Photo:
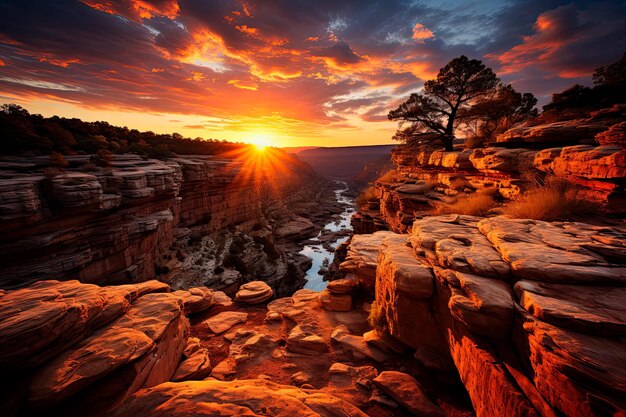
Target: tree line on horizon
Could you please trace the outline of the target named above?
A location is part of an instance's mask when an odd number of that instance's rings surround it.
[[[178,133],[157,134],[151,131],[141,131],[112,125],[105,121],[87,122],[77,118],[67,118],[55,116],[45,117],[40,114],[31,114],[24,108],[16,104],[5,104],[0,107],[0,155],[31,155],[62,154],[68,155],[81,154],[99,154],[105,159],[113,154],[133,153],[152,158],[165,159],[176,154],[214,155],[228,152],[246,146],[242,143],[200,138],[187,138]]]
[[[388,114],[388,120],[400,122],[393,139],[406,143],[429,146],[433,143],[440,143],[446,151],[453,151],[457,129],[463,133],[466,146],[470,148],[480,147],[494,140],[496,136],[518,123],[535,119],[540,123],[584,117],[592,110],[626,102],[626,52],[620,60],[612,64],[596,69],[593,75],[593,87],[587,87],[577,84],[560,93],[553,94],[551,102],[544,106],[541,115],[536,107],[537,100],[532,93],[519,93],[510,85],[504,84],[491,69],[485,66],[480,60],[470,59],[463,55],[450,61],[437,75],[437,79],[426,81],[421,92],[412,93],[409,98]]]

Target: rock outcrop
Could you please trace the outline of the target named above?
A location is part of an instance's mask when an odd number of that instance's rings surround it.
[[[132,285],[101,287],[76,281],[49,281],[38,282],[24,289],[3,292],[0,296],[0,365],[3,375],[2,385],[4,392],[0,407],[9,415],[57,412],[61,410],[68,415],[84,415],[84,410],[89,409],[94,414],[111,409],[142,387],[149,387],[168,381],[176,372],[187,343],[190,325],[186,316],[185,303],[196,293],[204,293],[202,308],[195,304],[194,313],[202,312],[212,306],[212,291],[205,289],[170,292],[167,285],[154,280]],[[186,362],[194,357],[190,353]]]
[[[565,416],[572,417],[618,415],[626,413],[624,338],[626,315],[622,299],[626,295],[625,228],[575,223],[450,215],[425,217],[415,221],[410,234],[375,233],[354,238],[347,253],[355,254],[372,252],[368,243],[382,237],[376,266],[375,299],[370,318],[378,327],[378,332],[390,335],[414,349],[416,358],[426,367],[443,372],[453,363],[471,399],[477,416]],[[371,271],[353,267],[358,258],[353,254],[353,260],[343,264],[348,276],[361,281],[371,289]],[[400,404],[404,399],[391,396]]]
[[[452,152],[410,144],[398,145],[392,152],[392,158],[397,168],[394,176],[385,176],[375,182],[376,199],[372,200],[355,215],[352,222],[356,233],[372,233],[379,230],[392,230],[399,233],[408,233],[414,220],[429,214],[435,205],[449,203],[460,197],[484,190],[489,190],[505,200],[515,199],[527,189],[535,185],[537,179],[550,175],[571,183],[579,197],[602,204],[607,211],[623,213],[626,200],[626,140],[624,136],[626,105],[616,105],[611,108],[591,113],[588,118],[533,125],[533,121],[514,127],[498,136],[496,141],[488,146],[474,149],[464,149],[460,146]]]
[[[171,284],[174,289],[206,285],[231,292],[243,282],[260,278],[269,283],[279,294],[291,292],[301,284],[306,259],[293,250],[298,240],[309,238],[317,230],[314,221],[324,212],[316,202],[324,182],[307,166],[291,156],[280,154],[280,182],[271,179],[278,174],[262,164],[251,164],[246,159],[209,156],[185,156],[163,161],[142,158],[134,155],[117,155],[109,167],[101,168],[88,164],[89,156],[68,156],[69,167],[63,172],[50,171],[47,157],[0,159],[0,288],[16,288],[40,279],[72,279],[104,285],[137,282],[157,278]],[[288,226],[295,221],[299,224],[295,227]]]

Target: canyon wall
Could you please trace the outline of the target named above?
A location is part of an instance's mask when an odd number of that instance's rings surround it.
[[[456,372],[471,399],[476,416],[506,416],[577,417],[626,415],[625,333],[626,325],[626,228],[623,221],[626,178],[626,106],[620,105],[590,113],[588,118],[539,124],[527,123],[508,130],[487,147],[466,150],[459,141],[456,152],[428,149],[421,145],[399,145],[391,154],[397,170],[377,180],[365,206],[353,218],[354,234],[339,269],[346,278],[356,279],[374,298],[370,320],[381,337],[391,337],[412,347],[416,361],[436,373]],[[564,182],[582,200],[593,201],[598,211],[576,222],[515,219],[500,215],[481,217],[453,214],[437,216],[433,209],[440,204],[448,206],[464,196],[487,191],[504,203],[517,198],[548,176]]]
[[[397,168],[395,177],[378,180],[375,184],[377,196],[354,217],[353,224],[356,232],[367,233],[388,229],[403,233],[409,231],[414,220],[423,217],[438,203],[448,203],[461,196],[492,188],[504,200],[514,199],[547,175],[555,176],[577,186],[579,197],[600,203],[608,212],[623,213],[626,200],[626,105],[616,105],[610,108],[592,112],[588,118],[533,125],[522,125],[511,129],[498,136],[492,146],[465,150],[460,143],[454,152],[445,152],[434,145],[427,150],[421,145],[399,145],[392,152],[392,158]]]
[[[236,288],[244,280],[265,279],[280,292],[291,292],[301,284],[303,258],[290,253],[296,240],[315,233],[315,215],[320,215],[320,207],[315,203],[324,184],[309,167],[296,159],[281,154],[277,163],[258,155],[247,158],[200,156],[185,156],[163,161],[147,159],[132,155],[117,155],[109,167],[101,168],[91,165],[88,156],[66,157],[70,167],[61,171],[49,168],[49,158],[5,158],[0,164],[0,288],[15,288],[40,279],[77,279],[83,282],[102,284],[127,283],[159,278],[177,288],[201,285],[224,289]]]
[[[375,297],[370,318],[379,333],[390,335],[414,349],[416,360],[435,372],[457,371],[470,397],[477,416],[531,416],[556,417],[621,416],[626,414],[626,372],[625,351],[626,310],[623,300],[626,295],[626,228],[563,222],[554,223],[501,217],[485,218],[455,215],[425,217],[414,222],[410,233],[402,234],[386,231],[354,236],[341,270],[373,290]]]

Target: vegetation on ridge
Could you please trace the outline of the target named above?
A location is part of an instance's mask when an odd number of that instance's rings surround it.
[[[0,107],[0,139],[3,143],[0,147],[0,155],[14,155],[28,153],[38,155],[45,155],[54,152],[67,155],[78,154],[100,154],[104,160],[106,154],[134,153],[149,157],[162,159],[177,154],[190,154],[207,155],[223,153],[245,146],[244,144],[201,138],[186,138],[177,133],[163,134],[115,126],[103,121],[86,122],[76,118],[44,117],[39,114],[30,114],[27,110],[16,104],[5,104]]]
[[[425,83],[422,93],[414,93],[396,109],[389,112],[388,119],[394,121],[399,121],[399,127],[393,139],[405,142],[427,142],[440,141],[446,151],[454,151],[455,130],[462,124],[476,134],[490,137],[504,126],[537,114],[535,107],[537,100],[531,93],[520,94],[509,85],[504,85],[492,70],[484,65],[480,60],[470,59],[463,55],[452,60],[440,70],[435,80],[430,80]],[[426,137],[425,133],[433,134]]]

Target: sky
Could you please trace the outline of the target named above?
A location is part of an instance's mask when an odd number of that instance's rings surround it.
[[[589,85],[594,68],[617,61],[626,50],[626,0],[557,1],[553,0],[423,0],[150,0],[0,0],[0,103],[18,103],[33,113],[81,118],[88,121],[105,120],[113,124],[162,133],[179,132],[185,136],[221,139],[282,146],[340,146],[390,143],[396,124],[387,120],[386,115],[454,57],[463,55],[481,60],[520,92],[533,92],[544,105],[552,94],[577,83]]]

